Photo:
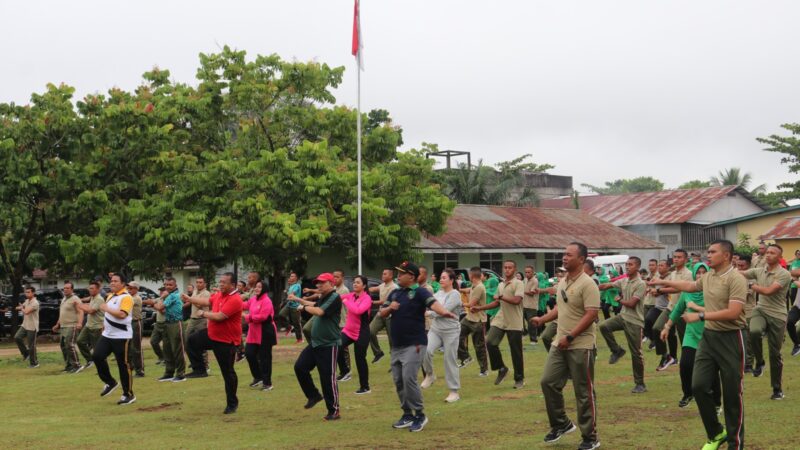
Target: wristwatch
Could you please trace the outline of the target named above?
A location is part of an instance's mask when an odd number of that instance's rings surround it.
[[[569,334],[566,337],[567,341],[570,343],[572,343],[574,341],[575,337],[573,335]]]
[[[699,314],[699,318],[701,321],[705,321],[705,314],[704,312],[700,312]]]

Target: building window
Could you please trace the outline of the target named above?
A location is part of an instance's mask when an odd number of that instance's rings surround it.
[[[544,264],[545,270],[549,275],[551,277],[555,276],[556,268],[562,266],[562,261],[563,253],[544,253]]]
[[[454,269],[458,268],[458,253],[433,253],[433,271],[437,276],[437,280],[439,275],[446,268],[450,268]]]
[[[479,264],[481,268],[489,269],[497,273],[502,277],[503,256],[502,253],[480,253],[480,260]]]

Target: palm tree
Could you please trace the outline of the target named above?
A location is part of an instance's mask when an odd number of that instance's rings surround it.
[[[445,194],[452,199],[461,204],[477,204],[523,206],[538,205],[539,197],[533,189],[525,185],[525,179],[523,171],[515,167],[503,167],[498,171],[491,167],[483,165],[483,161],[479,160],[477,166],[471,168],[464,164],[459,164],[457,169],[449,170],[444,179]]]
[[[740,168],[733,167],[719,172],[718,176],[712,176],[709,180],[713,186],[739,186],[747,190],[752,182],[752,175],[749,173],[743,173]],[[752,194],[762,194],[766,193],[766,185],[762,184],[749,191]]]

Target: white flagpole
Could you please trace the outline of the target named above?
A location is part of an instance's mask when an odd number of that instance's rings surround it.
[[[357,150],[357,191],[358,189],[357,198],[357,229],[358,227],[357,235],[358,243],[357,247],[358,255],[358,274],[363,274],[362,267],[362,179],[361,181],[362,173],[361,136],[361,116],[360,112],[361,102],[360,84],[361,74],[361,39],[362,39],[360,27],[360,2],[357,1],[358,9],[358,32],[359,46],[357,58]]]

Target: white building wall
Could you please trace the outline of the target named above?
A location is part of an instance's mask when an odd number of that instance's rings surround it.
[[[732,193],[713,203],[709,206],[690,219],[688,222],[699,224],[708,224],[757,213],[762,212],[763,209],[737,192]]]

